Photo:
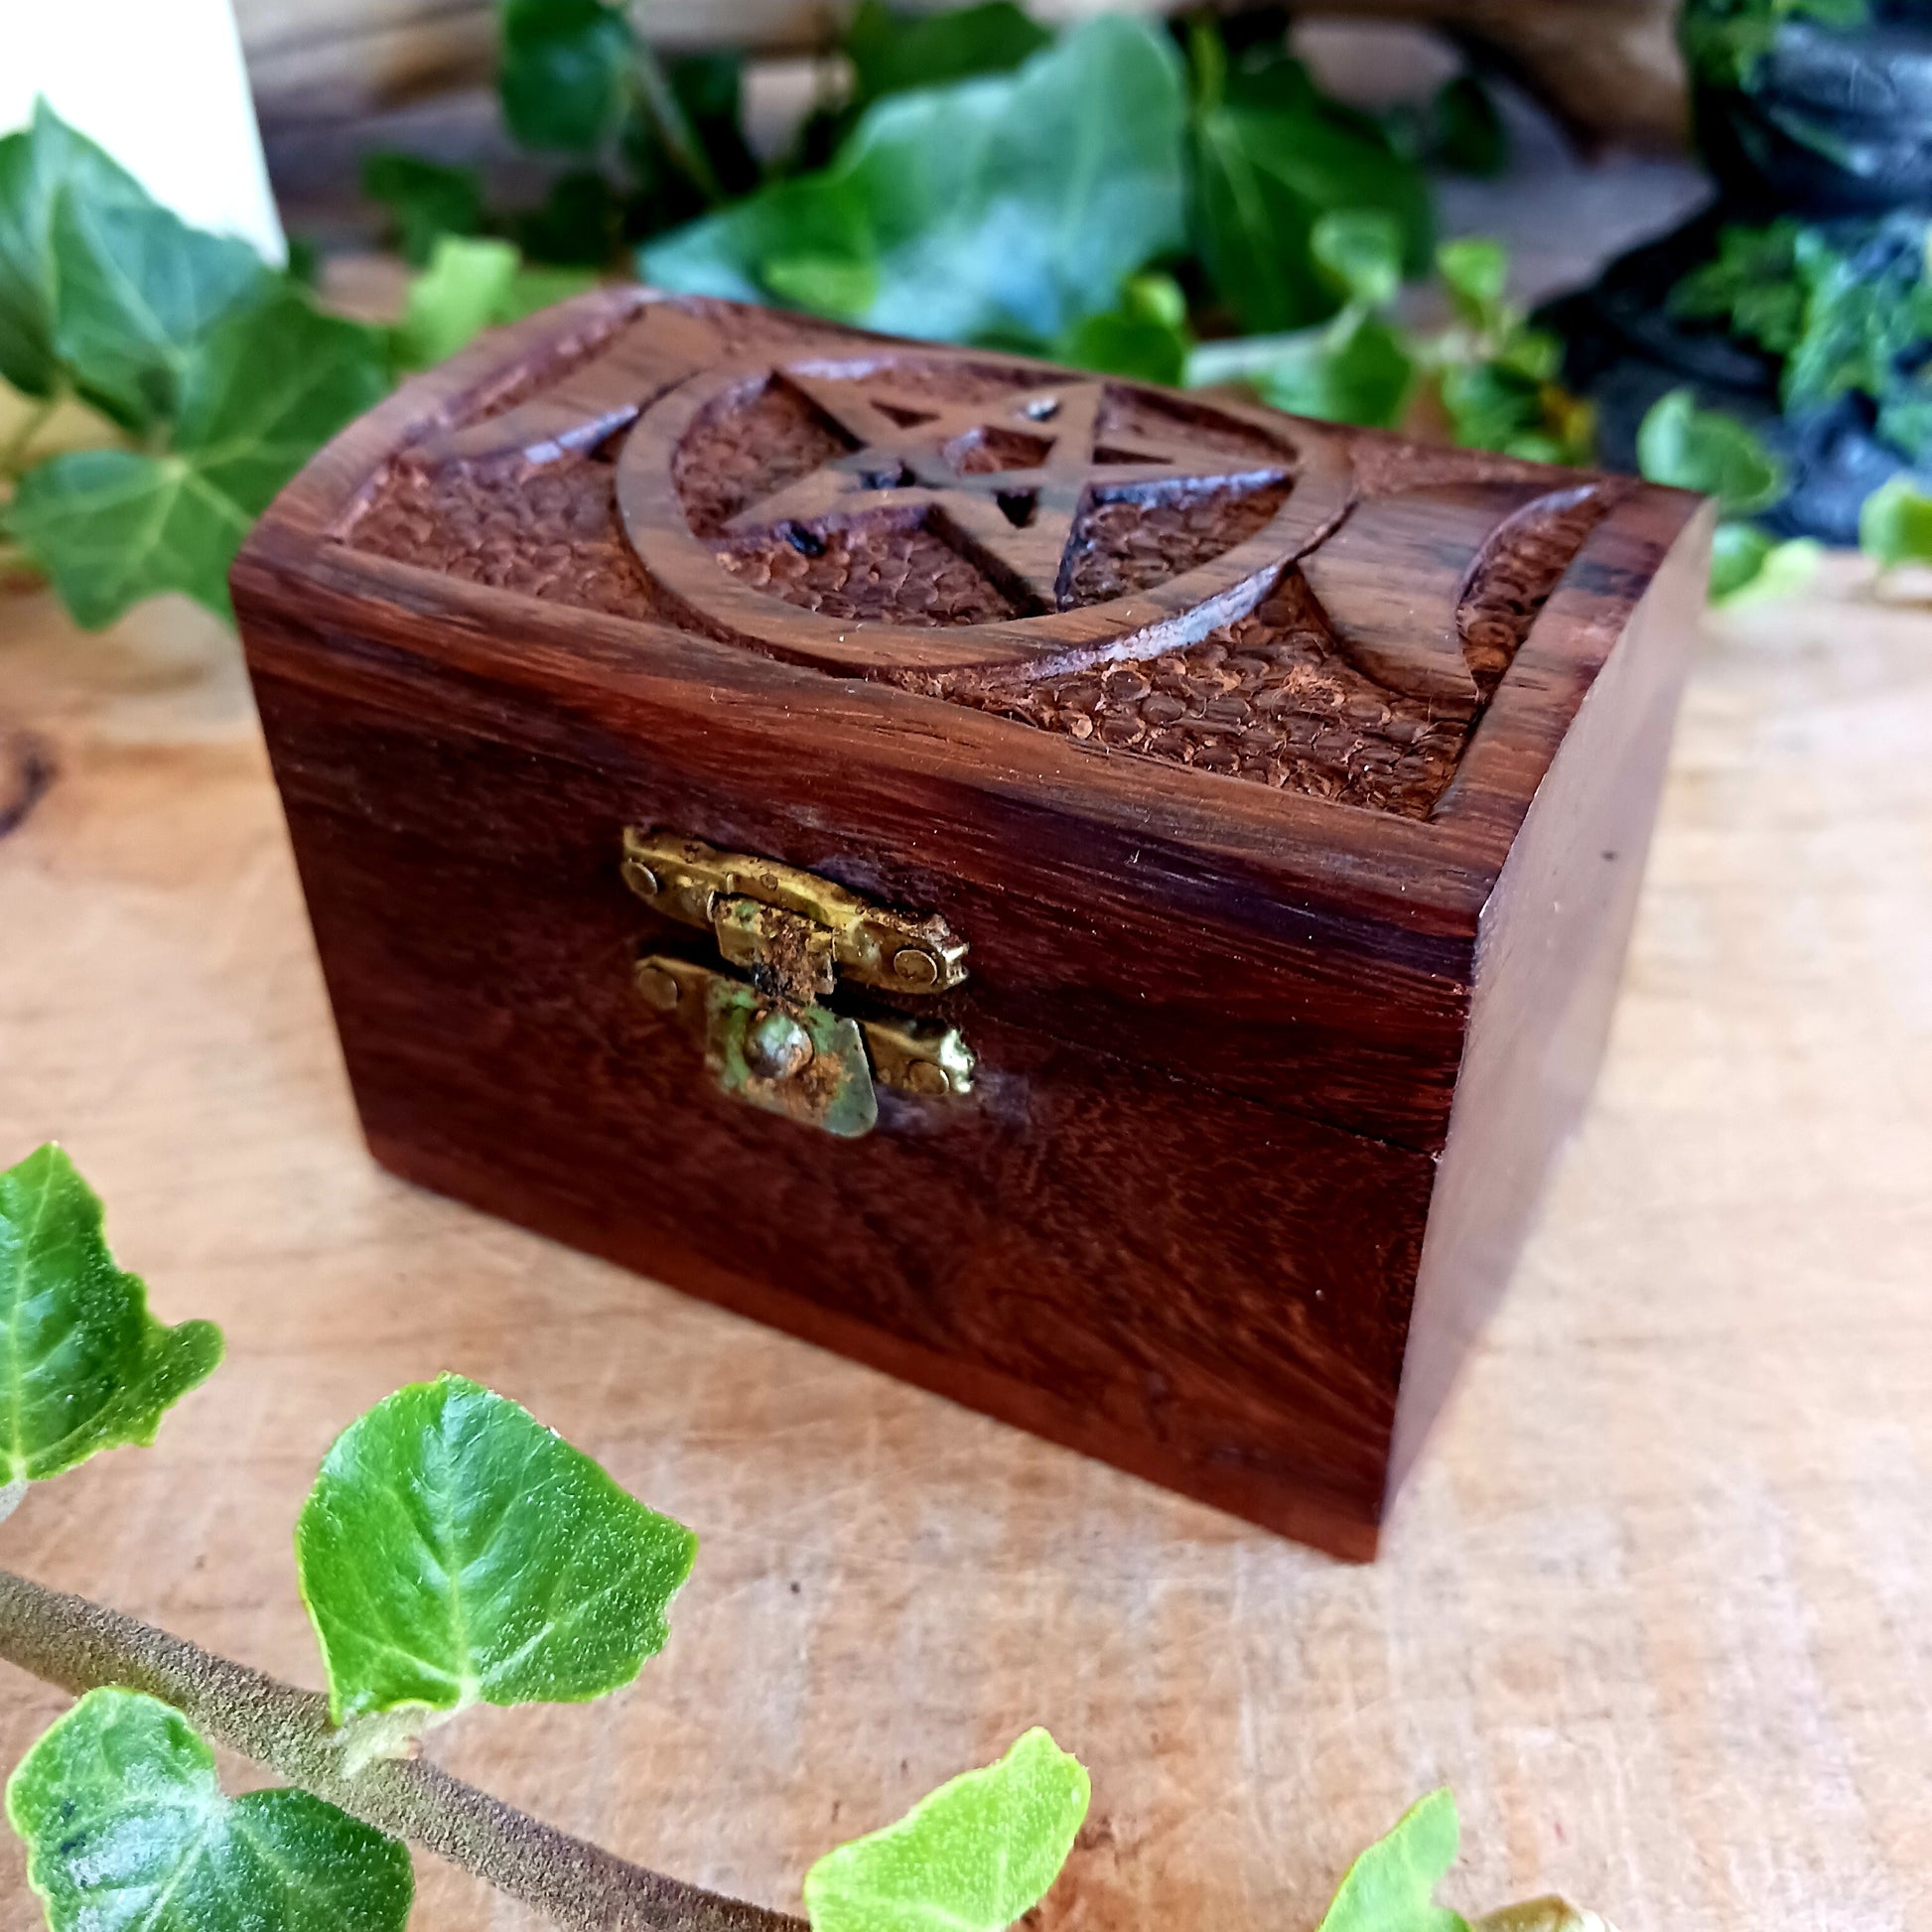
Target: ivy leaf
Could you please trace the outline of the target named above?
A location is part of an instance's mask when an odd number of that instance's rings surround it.
[[[520,252],[508,241],[444,235],[437,242],[428,268],[410,281],[405,317],[393,334],[393,352],[398,368],[425,369],[449,357],[496,320],[508,301],[520,268]]]
[[[29,1880],[44,1904],[52,1932],[402,1932],[413,1898],[413,1874],[406,1847],[301,1790],[273,1788],[230,1799],[219,1789],[211,1750],[183,1716],[153,1698],[121,1689],[91,1691],[42,1735],[16,1769],[7,1786],[8,1818],[29,1849]]]
[[[483,183],[476,169],[449,167],[399,152],[374,152],[363,158],[360,173],[362,192],[387,209],[405,258],[415,267],[428,264],[439,238],[445,235],[472,236],[483,227]]]
[[[58,287],[53,250],[53,214],[70,162],[100,154],[97,149],[76,147],[77,138],[40,100],[28,127],[0,138],[0,377],[24,394],[40,399],[52,395],[61,381],[61,365],[54,346],[54,313]]]
[[[1749,427],[1720,411],[1699,410],[1689,387],[1672,390],[1649,409],[1638,431],[1637,452],[1640,472],[1648,481],[1714,495],[1727,514],[1739,517],[1767,507],[1785,492],[1784,468]]]
[[[1434,1903],[1433,1893],[1455,1860],[1459,1843],[1459,1822],[1452,1794],[1445,1787],[1418,1801],[1387,1835],[1360,1854],[1346,1872],[1318,1928],[1318,1932],[1470,1932],[1462,1916]]]
[[[1863,25],[1868,16],[1868,0],[1688,0],[1679,19],[1679,40],[1692,73],[1716,87],[1749,91],[1756,82],[1758,69],[1787,21],[1807,18],[1827,27],[1847,29]]]
[[[1185,107],[1177,60],[1166,37],[1146,22],[1102,14],[1011,72],[893,96],[873,105],[828,169],[775,185],[641,248],[638,267],[646,280],[676,291],[758,302],[787,296],[871,329],[925,339],[1049,344],[1111,304],[1125,277],[1182,244],[1181,144]]]
[[[493,324],[504,325],[585,293],[598,286],[599,276],[587,269],[547,266],[523,266],[512,278],[492,318]]]
[[[1556,379],[1562,351],[1560,341],[1544,333],[1519,327],[1511,331],[1492,355],[1444,367],[1441,377],[1441,397],[1457,445],[1466,448],[1490,450],[1537,462],[1587,465],[1593,459],[1596,417],[1592,405],[1563,389]]]
[[[1384,210],[1350,209],[1321,215],[1311,230],[1311,251],[1314,260],[1349,302],[1376,311],[1394,302],[1400,288],[1402,269],[1402,236],[1398,222]]]
[[[771,295],[785,305],[839,321],[860,322],[871,310],[881,294],[882,276],[877,262],[835,254],[802,253],[772,257],[765,265],[763,278]]]
[[[1153,272],[1129,278],[1117,308],[1083,321],[1051,347],[1052,359],[1083,368],[1173,385],[1182,382],[1192,339],[1188,329],[1185,295],[1171,275]]]
[[[1896,476],[1865,497],[1860,516],[1860,548],[1876,563],[1881,571],[1909,564],[1932,564],[1932,495],[1909,476]]]
[[[1918,465],[1932,457],[1932,389],[1922,380],[1887,397],[1880,408],[1877,426],[1879,434]]]
[[[597,278],[589,271],[565,268],[525,268],[514,244],[498,239],[445,235],[438,241],[429,267],[411,280],[404,320],[391,332],[390,348],[395,367],[407,370],[432,366],[455,353],[486,328],[510,322],[595,287]]]
[[[1798,236],[1794,254],[1804,294],[1804,326],[1785,365],[1780,399],[1787,410],[1815,407],[1853,389],[1877,398],[1889,389],[1898,359],[1932,333],[1932,288],[1924,279],[1925,241],[1923,222],[1912,221],[1914,247],[1880,267],[1861,254],[1845,256],[1817,231],[1804,229]]]
[[[1798,538],[1780,542],[1747,523],[1724,522],[1715,531],[1710,591],[1711,601],[1718,608],[1736,608],[1779,600],[1799,593],[1813,578],[1823,557],[1823,547],[1813,539]]]
[[[1804,332],[1804,292],[1798,283],[1796,248],[1801,226],[1795,219],[1783,218],[1761,227],[1727,225],[1720,234],[1716,258],[1690,273],[1670,292],[1668,312],[1689,320],[1722,320],[1736,335],[1779,356],[1790,353]]]
[[[336,1440],[297,1522],[296,1549],[302,1591],[323,1648],[335,1720],[409,1708],[449,1714],[475,1703],[585,1702],[626,1684],[667,1639],[667,1605],[689,1573],[697,1542],[688,1530],[630,1498],[597,1463],[544,1428],[516,1403],[448,1373],[434,1382],[409,1386],[378,1404]]]
[[[518,141],[531,148],[590,153],[618,128],[629,98],[634,45],[632,31],[621,9],[594,0],[505,0],[500,13],[499,99],[508,129]]]
[[[646,214],[651,233],[726,200],[748,194],[760,180],[761,166],[746,141],[743,126],[744,57],[734,50],[714,49],[654,64],[640,57],[639,107],[626,132],[626,153],[645,185]]]
[[[1029,1729],[996,1764],[963,1774],[933,1791],[898,1822],[821,1857],[805,1876],[804,1897],[812,1932],[1001,1932],[1041,1900],[1065,1862],[1089,1805],[1090,1778],[1076,1759],[1059,1749],[1044,1728]]]
[[[511,218],[506,225],[527,258],[542,263],[596,269],[611,261],[620,246],[626,216],[625,201],[612,182],[593,169],[573,169],[553,182],[541,204]]]
[[[380,397],[389,384],[381,342],[375,331],[317,312],[297,290],[282,284],[272,300],[227,319],[194,346],[184,363],[172,454],[156,456],[118,450],[85,450],[53,457],[26,473],[8,509],[8,530],[55,584],[76,622],[97,629],[149,595],[177,589],[227,617],[226,571],[255,517],[324,441]]]
[[[11,1485],[58,1475],[105,1449],[152,1443],[163,1413],[214,1369],[222,1353],[221,1332],[210,1322],[194,1319],[171,1328],[149,1314],[143,1281],[116,1268],[103,1237],[103,1206],[60,1147],[49,1143],[0,1175],[0,1444],[4,1449],[4,1480]]]
[[[1507,315],[1505,305],[1509,268],[1508,251],[1500,241],[1485,237],[1462,237],[1446,242],[1437,250],[1437,264],[1457,317],[1470,328],[1486,335],[1505,325]]]
[[[1381,319],[1351,308],[1327,328],[1286,341],[1278,354],[1252,379],[1261,396],[1273,406],[1296,414],[1367,427],[1390,428],[1402,422],[1418,374],[1415,361],[1400,335]]]
[[[134,179],[40,100],[29,128],[0,141],[0,374],[26,393],[44,397],[64,381],[118,422],[138,430],[174,413],[185,368],[197,340],[218,317],[261,298],[276,280],[245,242],[193,230],[153,201]]]
[[[1488,179],[1501,175],[1508,166],[1511,146],[1508,131],[1490,91],[1476,74],[1466,71],[1447,79],[1431,101],[1427,137],[1427,154],[1446,168],[1470,177]]]
[[[1325,215],[1386,214],[1396,223],[1401,271],[1418,274],[1426,268],[1434,223],[1428,188],[1413,155],[1399,152],[1386,126],[1324,94],[1302,62],[1281,48],[1247,50],[1232,61],[1213,19],[1198,14],[1190,24],[1188,43],[1198,100],[1191,147],[1198,252],[1221,299],[1248,329],[1298,327],[1335,312],[1337,278],[1315,255],[1315,235]]]
[[[26,473],[7,511],[7,528],[35,565],[52,580],[71,618],[85,629],[100,629],[150,595],[176,590],[226,616],[226,569],[251,522],[228,500],[202,485],[193,466],[184,456],[158,457],[121,450],[94,450],[56,455]]]
[[[1332,315],[1337,305],[1311,254],[1312,231],[1321,215],[1345,209],[1374,209],[1388,215],[1401,235],[1403,267],[1417,274],[1427,265],[1434,226],[1426,181],[1415,164],[1395,154],[1383,138],[1311,106],[1292,110],[1246,105],[1247,96],[1234,93],[1196,113],[1192,145],[1199,253],[1216,292],[1246,333],[1268,333],[1299,328]]]
[[[880,0],[863,0],[848,29],[845,46],[853,67],[855,103],[864,106],[887,95],[1014,69],[1050,44],[1053,37],[1011,0],[992,0],[914,17],[897,15]]]

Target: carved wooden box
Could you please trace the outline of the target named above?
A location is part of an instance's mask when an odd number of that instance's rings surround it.
[[[1404,443],[982,352],[888,342],[747,309],[610,290],[533,319],[408,386],[328,449],[271,508],[234,569],[235,602],[349,1071],[370,1146],[392,1170],[1290,1534],[1359,1558],[1517,1247],[1550,1154],[1586,1092],[1606,1024],[1705,569],[1706,521],[1683,493]]]

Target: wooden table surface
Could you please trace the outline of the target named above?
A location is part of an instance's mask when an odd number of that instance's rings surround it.
[[[1040,1721],[1093,1767],[1091,1827],[1041,1919],[1052,1932],[1292,1932],[1311,1926],[1347,1855],[1438,1780],[1454,1784],[1466,1821],[1458,1904],[1561,1888],[1634,1932],[1884,1932],[1932,1923],[1932,610],[1874,606],[1844,559],[1825,594],[1713,627],[1693,678],[1608,1066],[1531,1250],[1370,1570],[1339,1566],[777,1335],[406,1187],[374,1170],[359,1146],[286,846],[231,641],[181,608],[157,604],[100,639],[69,632],[41,598],[0,602],[0,718],[40,734],[60,767],[50,791],[0,849],[0,1160],[58,1135],[108,1198],[110,1237],[167,1318],[213,1315],[228,1331],[228,1364],[167,1422],[155,1449],[118,1451],[34,1494],[5,1529],[1,1561],[301,1681],[320,1681],[288,1541],[295,1512],[333,1433],[393,1386],[451,1366],[513,1394],[704,1539],[667,1650],[632,1691],[605,1706],[471,1715],[436,1743],[452,1767],[619,1851],[762,1901],[791,1904],[806,1862]],[[529,1922],[471,1879],[420,1859],[419,1932]],[[0,1671],[0,1758],[10,1764],[63,1700]],[[12,1838],[0,1842],[0,1929],[37,1923]]]

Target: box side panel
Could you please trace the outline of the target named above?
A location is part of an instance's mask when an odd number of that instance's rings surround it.
[[[755,1110],[715,1090],[694,1041],[635,995],[634,957],[698,935],[660,919],[622,888],[615,863],[621,827],[702,809],[683,770],[654,763],[650,748],[597,767],[280,674],[256,652],[257,691],[351,1078],[371,1146],[397,1172],[1298,1537],[1355,1557],[1372,1553],[1394,1414],[1394,1393],[1434,1162],[989,1017],[966,1021],[983,1069],[972,1096],[933,1102],[882,1093],[880,1130],[849,1142]]]
[[[1591,685],[1529,809],[1482,918],[1469,1032],[1419,1276],[1392,1466],[1392,1490],[1412,1465],[1461,1363],[1507,1281],[1553,1159],[1581,1115],[1604,1045],[1662,784],[1680,692],[1704,604],[1712,513],[1707,509],[1681,535]]]
[[[1462,1039],[1480,890],[1452,858],[1436,865],[1431,826],[1300,798],[1208,773],[1110,757],[1069,739],[878,683],[835,678],[686,633],[571,611],[321,547],[270,560],[264,539],[233,585],[251,663],[314,686],[599,769],[622,770],[643,757],[659,789],[634,809],[644,824],[814,872],[884,903],[943,914],[971,946],[970,979],[954,998],[965,1012],[990,1015],[1354,1132],[1432,1151],[1442,1146]],[[1454,916],[1412,904],[1414,880],[1448,874],[1471,897]]]

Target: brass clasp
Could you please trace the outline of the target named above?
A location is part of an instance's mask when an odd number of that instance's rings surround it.
[[[863,1136],[878,1122],[876,1084],[934,1100],[970,1091],[974,1059],[956,1028],[847,1017],[821,1005],[843,971],[859,983],[901,994],[932,995],[964,980],[966,946],[936,914],[919,917],[881,907],[809,873],[667,834],[628,828],[623,835],[621,875],[633,894],[673,919],[711,929],[724,962],[749,972],[749,981],[701,964],[656,954],[638,960],[636,990],[651,1008],[676,1018],[703,1045],[707,1067],[723,1092],[845,1138]]]

